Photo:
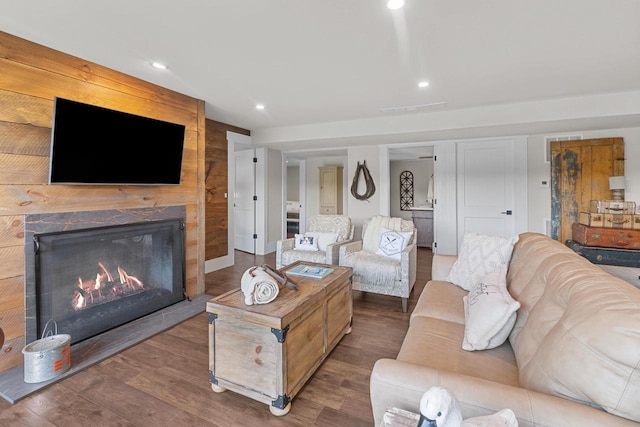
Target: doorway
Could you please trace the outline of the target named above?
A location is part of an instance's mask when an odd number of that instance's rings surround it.
[[[527,138],[522,136],[516,137],[490,138],[459,141],[441,141],[407,144],[395,144],[381,147],[381,169],[390,178],[389,167],[391,158],[399,153],[406,152],[418,152],[426,149],[434,158],[434,206],[433,219],[434,241],[433,251],[437,254],[456,255],[464,233],[468,232],[489,233],[499,235],[511,235],[526,231],[528,218],[527,199]],[[387,200],[381,200],[382,211],[386,205],[388,215],[390,211],[390,194],[397,189],[388,185],[384,194]],[[480,207],[484,204],[484,208],[476,209],[475,203]],[[492,155],[498,156],[499,160],[493,159]]]
[[[306,165],[305,161],[296,157],[285,156],[285,180],[284,199],[286,204],[284,211],[284,234],[283,238],[293,238],[295,234],[304,232],[305,191],[306,183]]]
[[[508,237],[527,231],[527,137],[511,137],[509,138],[493,138],[457,142],[457,208],[458,242],[460,244],[465,233],[473,232],[481,234]]]
[[[235,188],[233,205],[235,222],[234,227],[234,235],[235,249],[252,254],[256,254],[256,192],[255,149],[246,147],[240,151],[235,152]]]

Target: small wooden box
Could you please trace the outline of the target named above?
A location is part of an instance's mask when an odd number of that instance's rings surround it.
[[[591,227],[578,223],[572,223],[572,240],[584,246],[590,246],[608,248],[617,248],[635,250],[640,250],[640,230],[620,229],[597,227]]]
[[[330,266],[334,271],[323,279],[296,277],[290,279],[297,284],[298,291],[282,286],[276,299],[268,304],[246,306],[240,289],[234,290],[213,299],[206,304],[209,315],[209,378],[213,390],[219,392],[228,389],[269,405],[273,415],[284,415],[289,411],[290,402],[345,334],[350,332],[352,315],[351,267]],[[301,262],[297,262],[284,269],[292,268]]]

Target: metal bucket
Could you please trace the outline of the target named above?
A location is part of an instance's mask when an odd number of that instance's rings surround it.
[[[46,381],[54,378],[66,372],[70,367],[70,345],[71,337],[67,334],[57,334],[57,324],[55,330],[55,334],[51,335],[45,336],[45,332],[49,323],[48,321],[44,329],[42,338],[31,343],[25,346],[22,350],[24,357],[24,381],[27,383],[36,383]]]

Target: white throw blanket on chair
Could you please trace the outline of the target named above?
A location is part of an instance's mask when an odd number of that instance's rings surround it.
[[[381,234],[384,228],[397,231],[402,231],[402,219],[376,215],[367,223],[366,227],[363,231],[363,250],[358,252],[353,252],[347,255],[345,261],[345,265],[352,267],[354,275],[362,277],[364,282],[383,284],[390,288],[394,288],[400,279],[400,260],[394,258],[377,255],[376,252],[380,244]]]

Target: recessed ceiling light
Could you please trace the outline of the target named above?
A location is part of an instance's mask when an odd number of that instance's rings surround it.
[[[418,87],[423,88],[425,88],[429,86],[429,82],[427,81],[422,81],[418,83]]]
[[[256,107],[256,109],[260,110],[264,110],[265,108],[266,107],[262,104],[257,104]]]
[[[404,5],[404,0],[388,0],[387,5],[387,6],[389,9],[394,10],[402,8]]]
[[[166,65],[159,62],[152,62],[152,64],[151,64],[154,68],[163,70],[167,69],[167,67]]]

